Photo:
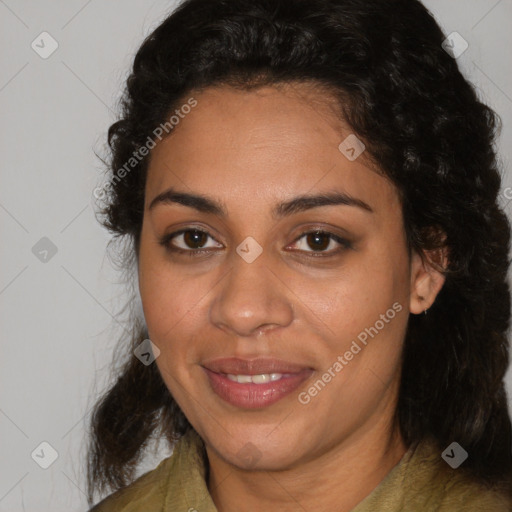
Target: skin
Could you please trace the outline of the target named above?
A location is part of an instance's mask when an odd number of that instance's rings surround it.
[[[146,201],[139,256],[139,287],[150,338],[162,351],[156,362],[169,390],[206,445],[210,467],[209,490],[219,511],[316,510],[348,511],[367,496],[400,460],[407,450],[393,417],[396,407],[400,373],[400,358],[409,314],[420,314],[432,304],[444,281],[443,276],[407,248],[400,202],[394,185],[373,169],[365,153],[351,162],[337,147],[352,131],[334,115],[333,103],[308,84],[295,84],[240,92],[227,86],[210,88],[192,95],[198,103],[165,140],[152,149],[145,191]],[[280,358],[314,368],[312,376],[295,391],[271,406],[253,411],[229,405],[214,393],[200,364],[217,357],[264,357]],[[403,308],[307,405],[299,402],[298,394],[308,390],[366,328],[372,326],[397,302]],[[350,205],[321,206],[275,219],[270,212],[275,205],[301,195],[335,191],[344,192],[367,203],[374,212]],[[201,241],[212,252],[195,257],[171,252],[158,242],[163,236],[184,228],[205,230],[210,234]],[[148,208],[154,198],[171,187],[181,192],[202,195],[220,202],[226,210],[225,218],[173,202]],[[249,264],[237,254],[236,247],[249,235],[263,248],[260,256]],[[350,240],[348,248],[327,237],[318,246],[302,234],[318,228]],[[198,246],[178,235],[168,244],[191,250]],[[241,457],[241,448],[253,457]]]

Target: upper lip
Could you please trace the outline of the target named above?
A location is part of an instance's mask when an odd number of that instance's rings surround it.
[[[252,375],[278,373],[299,373],[311,368],[306,365],[304,365],[272,358],[243,359],[234,357],[228,358],[219,358],[205,362],[202,366],[214,372],[219,373],[241,375]]]

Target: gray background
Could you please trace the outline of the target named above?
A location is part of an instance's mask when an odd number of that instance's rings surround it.
[[[0,84],[1,162],[0,217],[1,223],[0,316],[2,338],[0,414],[1,469],[0,478],[0,512],[67,512],[85,510],[84,455],[85,428],[90,406],[107,383],[113,348],[122,329],[117,313],[127,296],[105,252],[108,236],[95,220],[93,190],[101,181],[102,166],[93,151],[104,151],[106,129],[115,119],[116,105],[135,51],[142,40],[172,8],[175,2],[131,0],[104,1],[94,0],[53,1],[0,0],[0,40],[2,48]],[[457,59],[466,75],[476,85],[482,98],[500,113],[504,126],[498,145],[504,171],[503,204],[510,215],[512,194],[510,173],[512,104],[511,34],[512,0],[429,0],[425,2],[448,34],[457,30],[469,44],[468,50]],[[58,49],[45,60],[30,45],[45,30],[58,42]],[[51,449],[37,447],[45,440],[58,452],[58,459],[46,470],[36,464],[50,461]],[[51,240],[58,252],[44,254],[43,236]],[[148,469],[168,452],[162,452],[139,470]],[[506,382],[511,397],[512,376],[510,370]],[[51,47],[47,39],[43,51]]]

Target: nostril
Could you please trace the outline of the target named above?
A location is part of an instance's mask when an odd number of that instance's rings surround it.
[[[265,333],[269,330],[270,330],[274,328],[278,326],[274,324],[266,324],[263,326],[258,328],[256,331],[257,336],[259,337]]]

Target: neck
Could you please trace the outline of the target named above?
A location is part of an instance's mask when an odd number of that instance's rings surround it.
[[[320,456],[301,465],[281,471],[252,471],[242,470],[227,463],[207,448],[210,466],[208,487],[213,500],[219,512],[234,512],[242,509],[260,512],[276,509],[285,512],[296,511],[298,507],[304,510],[330,510],[338,512],[348,512],[372,492],[404,455],[407,449],[397,427],[389,430],[389,422],[386,429],[384,424],[377,424],[370,430],[347,439]]]

